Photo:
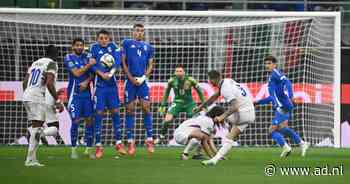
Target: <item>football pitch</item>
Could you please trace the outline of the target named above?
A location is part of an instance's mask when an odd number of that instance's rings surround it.
[[[46,167],[25,167],[24,162],[26,151],[26,147],[14,146],[0,146],[0,177],[3,184],[17,184],[33,183],[38,184],[42,183],[49,184],[59,183],[84,184],[110,184],[114,183],[129,184],[220,184],[250,184],[267,183],[271,184],[276,183],[282,184],[295,183],[330,184],[343,183],[348,183],[350,178],[350,149],[318,148],[313,148],[309,149],[308,155],[304,158],[300,156],[300,150],[296,147],[288,158],[279,158],[280,148],[233,148],[227,157],[227,160],[220,162],[217,166],[206,167],[202,166],[199,160],[191,160],[183,161],[179,159],[182,150],[179,148],[156,148],[155,153],[150,157],[144,147],[138,147],[136,157],[131,157],[127,156],[116,159],[115,150],[111,147],[105,148],[105,153],[103,158],[98,160],[91,160],[83,155],[84,148],[79,148],[80,158],[76,160],[69,159],[70,147],[40,147],[38,154],[39,159]],[[287,169],[294,168],[309,168],[311,173],[298,173],[299,176],[286,176],[286,173],[282,173],[281,168]]]

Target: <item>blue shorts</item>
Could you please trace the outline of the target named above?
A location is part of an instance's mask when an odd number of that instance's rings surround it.
[[[113,109],[119,108],[119,103],[120,103],[119,99],[118,90],[116,86],[111,86],[113,87],[97,87],[95,93],[94,99],[95,111],[103,111],[106,109],[110,110]]]
[[[68,104],[68,110],[72,120],[83,118],[87,118],[92,116],[93,114],[93,103],[92,99],[88,97],[86,98],[73,97],[72,101]]]
[[[136,86],[131,82],[128,80],[126,80],[125,85],[125,102],[126,104],[131,102],[138,98],[140,98],[147,101],[150,99],[149,94],[149,87],[146,81],[142,84],[140,86]]]
[[[278,125],[283,122],[287,120],[289,120],[290,116],[291,116],[291,112],[289,111],[282,112],[275,110],[275,116],[273,120],[272,121],[272,125]]]

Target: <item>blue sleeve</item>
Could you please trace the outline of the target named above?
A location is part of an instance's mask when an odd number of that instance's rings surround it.
[[[258,100],[256,103],[261,105],[266,104],[270,104],[268,103],[272,102],[272,98],[273,97],[269,96],[263,99]]]
[[[89,48],[88,56],[87,56],[89,59],[92,58],[96,59],[97,57],[96,58],[97,54],[95,44],[91,44],[93,45],[90,45],[90,50]]]
[[[278,104],[277,101],[275,94],[275,88],[276,88],[274,84],[269,84],[269,87],[268,88],[269,94],[271,98],[271,100],[274,106]]]
[[[293,89],[292,84],[290,80],[286,78],[285,80],[284,78],[284,85],[287,90],[288,94],[288,97],[291,99],[293,99]]]
[[[128,42],[126,39],[122,41],[121,55],[124,56],[126,55],[126,50]]]
[[[117,52],[117,49],[114,53],[115,63],[114,61],[114,66],[112,67],[116,68],[120,68],[121,64],[121,52],[119,49]]]
[[[64,64],[68,71],[72,71],[74,69],[78,67],[76,66],[74,61],[70,59],[72,58],[69,57],[69,55],[67,55],[64,60]]]

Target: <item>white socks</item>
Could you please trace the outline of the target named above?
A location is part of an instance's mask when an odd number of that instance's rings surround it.
[[[197,139],[193,138],[188,142],[188,143],[185,148],[183,152],[184,153],[188,154],[189,152],[193,150],[193,149],[198,147],[200,143]]]
[[[223,145],[222,146],[217,153],[212,159],[213,161],[217,162],[228,153],[231,149],[233,144],[233,140],[228,139],[224,139]]]
[[[28,150],[27,155],[27,161],[37,160],[36,159],[36,151],[38,146],[38,142],[35,138],[36,133],[40,130],[39,129],[38,127],[34,128],[31,128],[30,130],[30,134]]]

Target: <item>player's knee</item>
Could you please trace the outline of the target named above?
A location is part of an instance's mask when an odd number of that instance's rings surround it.
[[[128,104],[126,108],[126,113],[130,115],[133,115],[134,111],[134,105],[132,104]]]
[[[97,114],[103,117],[104,115],[104,111],[97,111]]]
[[[119,109],[117,108],[113,109],[112,108],[111,112],[114,116],[114,114],[119,114]]]
[[[281,123],[280,122],[279,128],[282,129],[286,127],[288,127],[288,121],[287,120],[285,121]]]
[[[92,125],[92,119],[90,118],[86,118],[85,121],[85,125],[89,126]]]
[[[40,127],[44,124],[43,123],[42,121],[34,121],[36,120],[32,121],[32,127],[35,128]]]
[[[142,105],[142,109],[143,113],[149,113],[150,111],[150,105],[147,103],[143,103]]]
[[[167,114],[165,118],[165,120],[166,122],[171,121],[173,120],[173,116],[171,114]]]

